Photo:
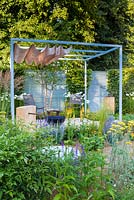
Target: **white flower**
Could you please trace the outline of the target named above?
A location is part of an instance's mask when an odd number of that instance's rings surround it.
[[[66,93],[64,95],[66,98],[71,96],[70,92]]]

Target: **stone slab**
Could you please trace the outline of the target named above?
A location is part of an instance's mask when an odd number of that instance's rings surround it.
[[[16,110],[16,120],[22,121],[24,123],[28,125],[31,124],[36,124],[36,106],[30,105],[29,106],[25,106],[17,107]]]

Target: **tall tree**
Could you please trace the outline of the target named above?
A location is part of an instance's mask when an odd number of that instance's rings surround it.
[[[134,46],[134,1],[132,0],[99,0],[97,4],[97,9],[98,7],[95,17],[95,33],[96,31],[95,40],[96,42],[103,43],[118,44],[123,45],[123,61],[125,66],[132,66],[134,62],[134,50],[133,52]],[[108,54],[103,57],[99,58],[92,62],[94,68],[96,62],[100,64],[99,68],[102,69],[117,68],[118,66],[118,60],[119,52],[118,51]]]
[[[43,1],[37,0],[16,0],[15,2],[12,0],[7,1],[5,0],[1,0],[0,3],[0,42],[0,48],[1,52],[0,59],[0,65],[1,67],[9,63],[9,59],[7,59],[9,56],[9,42],[10,38],[14,37],[21,38],[29,38],[48,39],[71,40],[77,40],[82,41],[84,40],[89,42],[93,41],[94,35],[92,21],[90,21],[90,16],[81,8],[81,4],[77,1],[71,1],[67,3],[64,1],[59,1],[41,0]]]
[[[134,59],[133,55],[134,37],[133,26],[134,28],[134,1],[132,0],[87,0],[19,0],[0,0],[0,52],[1,50],[0,59],[0,67],[9,66],[9,42],[11,37],[26,38],[50,39],[63,40],[83,41],[90,42],[108,43],[117,44],[122,44],[125,55],[123,60],[129,65],[133,64]],[[90,64],[95,70],[98,66],[101,69],[109,68],[109,66],[114,68],[117,64],[115,61],[115,56],[119,55],[117,52],[109,54],[110,55],[97,59]],[[100,63],[100,66],[97,65]]]

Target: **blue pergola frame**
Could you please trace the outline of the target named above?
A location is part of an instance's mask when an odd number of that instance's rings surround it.
[[[14,95],[14,43],[17,42],[23,42],[42,43],[58,45],[63,45],[65,46],[72,45],[71,53],[58,60],[80,60],[84,61],[84,70],[85,76],[84,80],[85,86],[85,112],[86,114],[87,106],[87,62],[92,59],[99,57],[114,51],[117,50],[119,50],[119,120],[122,121],[122,45],[107,44],[95,43],[78,42],[68,41],[48,40],[31,39],[17,38],[11,38],[10,43],[10,63],[11,83],[11,114],[12,120],[14,123],[15,114]],[[98,49],[100,47],[105,49],[103,50],[92,50],[91,47],[97,48]],[[81,46],[82,48],[83,49],[78,49],[74,48],[77,46]],[[22,48],[26,48],[28,47],[24,47]],[[38,49],[42,49],[44,48],[40,48]]]

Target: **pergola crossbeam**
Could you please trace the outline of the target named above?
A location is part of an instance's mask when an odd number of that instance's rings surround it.
[[[92,56],[91,57],[86,59],[87,60],[93,59],[104,55],[109,53],[118,49],[117,47],[113,48],[112,48],[108,50],[107,50],[104,52],[102,52]]]
[[[111,44],[107,44],[95,43],[79,42],[67,41],[51,40],[45,40],[33,39],[17,38],[11,38],[11,40],[15,42],[15,41],[22,42],[31,42],[36,43],[34,42],[38,43],[42,43],[57,44],[72,45],[77,45],[88,46],[103,47],[115,47],[119,48],[123,45]]]

